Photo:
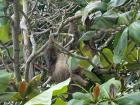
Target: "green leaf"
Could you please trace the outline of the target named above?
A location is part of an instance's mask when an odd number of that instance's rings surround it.
[[[1,0],[0,3],[0,16],[4,16],[4,0]],[[0,28],[4,23],[5,25],[5,21],[8,20],[4,17],[0,18]]]
[[[130,95],[130,93],[124,96],[119,98],[116,100],[119,105],[140,105],[140,92],[134,92],[136,93],[131,93]]]
[[[136,47],[136,43],[132,41],[128,44],[127,52],[126,50],[126,55],[125,60],[129,63],[127,64],[132,63],[133,63],[140,58],[140,53],[138,53],[138,49]]]
[[[140,10],[138,10],[136,15],[136,19],[140,19]]]
[[[110,49],[106,48],[103,49],[102,54],[100,55],[100,61],[101,61],[101,63],[103,65],[103,67],[107,67],[112,65],[109,64],[113,62],[113,54],[112,51]],[[109,62],[105,58],[106,57],[109,60]],[[103,56],[103,54],[105,55]],[[106,56],[104,57],[104,56]],[[109,62],[111,62],[109,63]]]
[[[83,34],[81,38],[78,40],[82,41],[86,41],[91,40],[91,37],[92,39],[95,35],[96,37],[96,32],[94,31],[87,31],[87,32]]]
[[[70,78],[68,79],[67,80],[56,85],[52,87],[40,94],[28,101],[25,105],[39,104],[46,105],[51,105],[51,102],[52,96],[61,94],[67,91],[66,87],[68,86],[70,82]]]
[[[107,3],[111,1],[109,0],[102,0],[102,2],[103,2]]]
[[[64,86],[60,89],[57,89],[53,91],[53,95],[51,96],[54,96],[62,94],[67,92],[68,91],[68,87],[66,87],[69,85],[65,85],[67,86]],[[61,85],[62,85],[62,84],[61,83]]]
[[[90,65],[90,63],[89,62],[84,60],[80,60],[80,63],[79,61],[80,66],[84,68],[88,68]]]
[[[98,105],[109,105],[109,101],[107,101],[103,102],[105,101],[102,102]],[[111,103],[111,105],[112,105],[112,104]]]
[[[99,65],[98,66],[101,64],[99,55],[95,55],[92,59],[92,63],[95,65]]]
[[[120,38],[122,34],[122,32],[118,32],[117,34],[116,32],[113,42],[113,46],[111,47],[115,48],[117,45]]]
[[[140,20],[138,20],[134,22],[129,26],[129,35],[135,42],[140,44]]]
[[[121,62],[122,58],[127,47],[127,43],[128,33],[128,28],[126,28],[123,32],[118,42],[116,48],[115,46],[114,53],[113,60],[115,64],[117,64]]]
[[[74,3],[75,1],[78,5],[82,6],[86,6],[87,4],[86,0],[74,0]]]
[[[112,28],[117,24],[118,16],[117,14],[112,11],[109,11],[105,13],[101,16],[96,17],[91,27],[91,29],[105,29]]]
[[[132,11],[130,11],[123,13],[117,15],[119,16],[118,20],[118,24],[121,25],[129,25],[132,20]]]
[[[135,72],[133,71],[138,71],[140,68],[139,64],[136,62],[132,63],[129,63],[125,65],[129,71]]]
[[[57,98],[57,99],[54,104],[51,105],[66,105],[66,104],[61,98]]]
[[[101,85],[101,98],[105,99],[104,98],[110,99],[108,98],[110,98],[109,93],[109,89],[111,84],[113,84],[116,88],[118,93],[120,91],[121,87],[121,82],[117,80],[116,80],[113,78],[109,80],[108,81]]]
[[[6,42],[10,40],[9,33],[10,26],[8,22],[7,24],[2,25],[0,28],[0,39],[2,42]]]
[[[83,25],[84,24],[87,17],[90,12],[100,10],[105,10],[107,6],[106,5],[106,4],[100,1],[93,1],[95,2],[91,2],[84,8],[82,18]]]
[[[7,90],[8,85],[11,75],[11,74],[5,71],[0,71],[0,94],[1,92],[5,92],[6,88]]]
[[[89,105],[92,100],[92,95],[90,93],[86,93],[77,92],[73,93],[72,97],[73,95],[73,99],[69,101],[67,105]]]
[[[80,100],[84,100],[88,102],[91,102],[92,98],[92,95],[88,93],[74,92],[76,93],[72,93],[74,94],[72,95],[74,99]]]
[[[93,72],[86,70],[82,70],[82,73],[89,79],[94,82],[96,82],[100,83],[101,81]],[[92,68],[93,68],[93,67],[92,66]]]
[[[128,1],[130,0],[111,0],[109,3],[110,6],[113,7],[117,7],[122,5]]]
[[[15,101],[16,100],[15,97],[18,93],[19,92],[3,92],[5,93],[0,93],[0,102],[9,101]]]
[[[70,70],[75,70],[77,68],[77,64],[78,65],[80,60],[74,57],[69,57],[68,62],[68,63]]]
[[[74,99],[70,100],[67,104],[68,105],[85,105],[84,101],[85,103],[85,100],[79,100]],[[88,104],[87,103],[87,105],[88,105]]]
[[[90,64],[88,61],[84,60],[80,60],[79,62],[80,66],[86,69],[87,68],[91,65]],[[83,52],[84,56],[91,58],[93,57],[91,56],[93,56],[91,51],[86,49],[82,49],[82,54]]]

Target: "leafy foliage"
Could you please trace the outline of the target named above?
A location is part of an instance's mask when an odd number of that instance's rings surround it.
[[[38,104],[51,105],[51,100],[53,95],[54,96],[67,92],[67,87],[70,81],[70,79],[67,80],[61,83],[56,85],[57,86],[54,86],[40,94],[29,101],[24,105]],[[56,100],[59,101],[60,101],[64,104],[61,100]]]
[[[7,103],[12,104],[14,101],[16,104],[35,105],[105,105],[140,105],[140,95],[139,86],[135,90],[136,83],[139,79],[140,49],[139,47],[140,43],[140,4],[139,0],[46,0],[48,1],[40,0],[30,0],[29,6],[27,14],[23,13],[27,8],[23,10],[25,1],[24,0],[20,0],[20,24],[21,31],[18,34],[23,36],[18,39],[20,48],[15,50],[13,46],[14,40],[11,36],[13,26],[13,14],[14,8],[12,8],[14,2],[10,0],[1,0],[0,3],[0,104],[6,105]],[[62,43],[56,47],[61,46],[62,52],[68,55],[66,58],[68,59],[67,63],[71,73],[74,73],[82,78],[86,81],[88,81],[88,85],[84,87],[75,82],[71,82],[72,78],[60,83],[48,85],[46,88],[42,87],[41,72],[46,70],[46,66],[44,64],[44,58],[40,52],[45,48],[41,48],[47,40],[50,33],[55,35],[55,39],[56,43]],[[25,77],[24,69],[29,66],[35,71],[32,73],[33,77],[30,81],[23,80],[18,83],[16,80],[17,77],[12,76],[14,66],[16,60],[11,57],[18,49],[20,49],[20,61],[18,61],[20,70],[20,74]],[[21,24],[24,19],[27,21],[23,24]],[[76,86],[71,91],[71,86]],[[70,48],[64,48],[68,44]],[[29,50],[24,51],[27,47]],[[45,73],[44,79],[47,77]],[[74,29],[71,32],[70,28]]]

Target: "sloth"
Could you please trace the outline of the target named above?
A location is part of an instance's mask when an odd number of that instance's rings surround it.
[[[78,83],[79,84],[85,86],[89,83],[85,80],[79,75],[75,73],[70,72],[69,68],[66,62],[66,58],[64,54],[62,52],[61,54],[58,48],[57,48],[53,42],[53,36],[50,35],[48,42],[48,46],[46,48],[44,52],[44,56],[46,63],[46,65],[48,69],[48,77],[47,81],[42,85],[45,86],[50,82],[59,83],[65,81],[66,79],[71,78],[71,81],[74,82]]]

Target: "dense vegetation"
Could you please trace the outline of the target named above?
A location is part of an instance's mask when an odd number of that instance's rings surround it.
[[[140,82],[139,78],[140,74],[140,46],[139,48],[140,40],[140,0],[1,0],[0,3],[0,104],[3,105],[140,105]],[[74,72],[82,77],[89,84],[83,85],[74,82],[70,82],[73,78],[69,78],[61,83],[51,83],[46,86],[48,87],[42,87],[43,82],[42,79],[47,78],[47,75],[42,75],[47,68],[43,53],[48,44],[49,35],[53,35],[55,46],[63,52],[66,56],[70,72]],[[72,90],[69,89],[73,86]]]

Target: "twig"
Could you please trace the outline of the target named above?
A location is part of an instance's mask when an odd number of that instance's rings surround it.
[[[34,32],[35,37],[37,35],[39,35],[44,34],[50,31],[51,28],[49,28],[40,32]]]
[[[78,16],[74,16],[67,18],[68,19],[64,22],[62,22],[64,23],[59,26],[59,29],[56,34],[59,34],[63,27],[69,23],[70,22],[74,20],[78,19],[82,17],[82,15],[76,15]]]
[[[0,45],[5,49],[7,53],[9,58],[10,58],[11,62],[14,62],[13,58],[12,58],[8,49],[0,40]]]
[[[59,33],[61,28],[63,26],[63,22],[64,22],[64,16],[62,16],[62,20],[58,28],[57,33]],[[58,35],[59,35],[59,34]]]
[[[71,40],[63,47],[65,48],[69,46],[74,40],[74,35],[69,33],[60,33],[60,35],[69,36],[71,37]]]
[[[29,15],[30,13],[29,18],[32,16],[33,12],[35,9],[37,5],[38,1],[39,0],[37,0],[34,5],[32,9],[31,10],[30,12],[29,10]],[[30,1],[33,2],[35,1]],[[33,3],[32,2],[32,4],[33,4]]]
[[[31,61],[32,61],[31,58],[34,59],[32,57],[36,56],[35,55],[36,49],[36,45],[33,34],[31,34],[30,39],[30,40],[32,44],[32,53],[31,54],[28,58],[25,65],[25,79],[28,83],[29,79],[29,69]]]
[[[114,35],[111,35],[104,44],[99,47],[98,49],[99,51],[106,47],[111,40],[113,39]]]

